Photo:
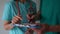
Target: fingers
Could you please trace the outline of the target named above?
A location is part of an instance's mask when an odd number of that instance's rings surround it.
[[[15,23],[19,21],[18,19],[14,19],[13,18],[12,23],[16,24]]]
[[[31,18],[28,14],[27,17],[28,19],[32,19],[35,18],[35,15],[32,15]]]
[[[27,17],[30,21],[30,16],[28,15],[27,16]]]
[[[22,20],[22,17],[20,16],[16,16],[16,18]]]
[[[40,29],[34,28],[31,29],[34,30],[36,32],[38,33],[36,34],[43,34],[45,31],[46,33],[46,31],[48,27],[48,25],[46,24],[40,24],[40,26],[42,26]]]
[[[42,29],[37,29],[36,28],[32,29],[34,31],[38,34],[44,34],[44,31],[40,30]]]
[[[35,18],[35,15],[34,15],[30,18],[33,19]]]
[[[19,16],[15,16],[12,20],[12,23],[16,23],[20,21],[21,20],[23,19]]]
[[[42,27],[41,27],[39,31],[46,32],[49,26],[46,24],[41,24]]]

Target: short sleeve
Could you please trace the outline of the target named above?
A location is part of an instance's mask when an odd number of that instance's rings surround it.
[[[11,12],[11,7],[9,3],[7,5],[6,3],[4,9],[3,13],[2,20],[5,20],[10,21],[12,19]]]

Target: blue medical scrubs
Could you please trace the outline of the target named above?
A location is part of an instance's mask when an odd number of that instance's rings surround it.
[[[16,6],[16,2],[15,1],[11,1],[8,3],[6,3],[4,10],[2,19],[6,21],[11,21],[13,17],[17,15],[18,13],[17,7]],[[28,13],[28,8],[30,7],[30,3],[28,1],[24,3],[24,4],[20,2],[18,2],[19,7],[20,9],[20,13],[23,19],[21,22],[22,23],[28,23],[27,17],[26,16]],[[24,34],[27,29],[28,28],[23,28],[15,27],[9,31],[9,34]],[[32,0],[31,3],[32,1],[32,6],[35,10],[35,11],[32,12],[36,13],[36,5]]]

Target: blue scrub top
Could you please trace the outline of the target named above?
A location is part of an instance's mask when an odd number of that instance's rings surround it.
[[[17,7],[16,6],[16,2],[14,1],[10,1],[10,2],[6,4],[4,10],[2,19],[6,21],[11,21],[13,17],[17,15],[18,13]],[[28,8],[30,7],[30,3],[29,2],[23,3],[25,4],[18,2],[18,4],[20,9],[20,13],[23,19],[21,22],[21,23],[25,23],[23,22],[28,23],[27,17],[26,16],[28,13]],[[24,32],[25,32],[27,28],[23,28],[15,27],[14,28],[10,30],[9,34],[24,34]],[[36,5],[33,1],[32,4],[32,5],[35,10],[34,13],[36,13]]]

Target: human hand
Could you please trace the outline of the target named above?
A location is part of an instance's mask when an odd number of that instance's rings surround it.
[[[15,24],[22,20],[22,17],[18,15],[14,17],[13,16],[12,23]]]
[[[35,15],[30,15],[32,16],[28,15],[27,16],[28,20],[34,19],[35,17]]]
[[[34,28],[31,29],[36,32],[38,33],[36,34],[42,34],[47,31],[47,29],[50,27],[46,24],[41,24],[39,25],[40,24],[36,24],[38,25],[42,27],[40,29]]]

